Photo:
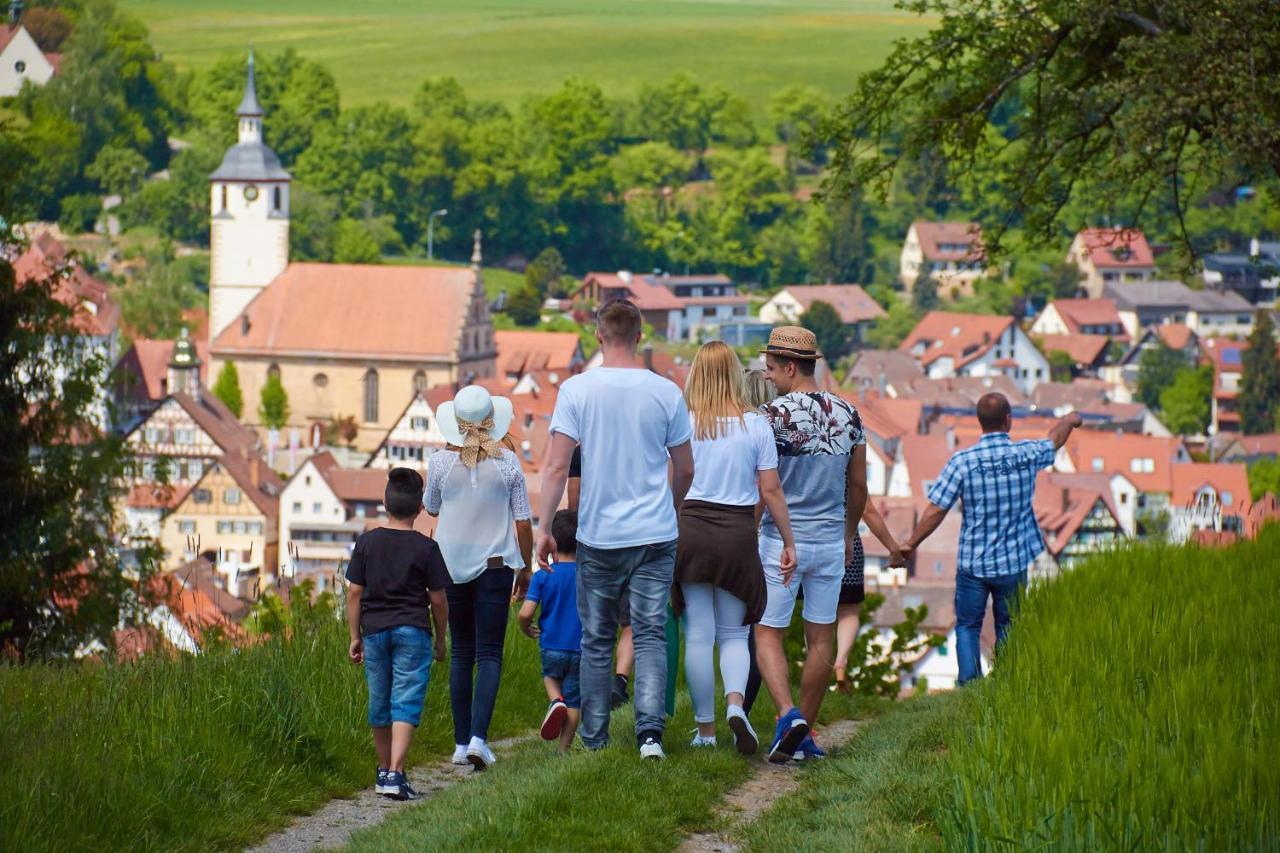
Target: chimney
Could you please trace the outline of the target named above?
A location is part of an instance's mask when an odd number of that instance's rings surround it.
[[[250,482],[254,490],[260,490],[261,480],[260,461],[256,456],[250,460],[249,464]]]
[[[654,372],[654,351],[651,343],[646,343],[644,346],[642,351],[644,364],[647,369]]]
[[[247,336],[250,329],[250,321],[247,313],[240,316],[240,332],[241,336]]]

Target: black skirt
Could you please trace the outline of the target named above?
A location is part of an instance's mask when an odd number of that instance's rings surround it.
[[[762,617],[767,599],[763,568],[760,559],[754,506],[731,506],[687,499],[682,505],[679,520],[679,536],[673,583],[673,606],[677,614],[683,611],[682,583],[701,583],[714,585],[731,593],[747,605],[743,625],[755,624]]]
[[[859,604],[865,600],[865,584],[864,577],[865,559],[863,547],[860,537],[856,535],[853,540],[852,558],[845,568],[838,601],[842,604]]]

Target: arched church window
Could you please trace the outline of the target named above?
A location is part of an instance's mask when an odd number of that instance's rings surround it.
[[[378,421],[379,407],[378,403],[379,379],[376,369],[370,368],[364,376],[364,422],[373,423]]]
[[[413,388],[416,393],[423,394],[427,391],[427,376],[424,370],[418,369],[413,376]]]
[[[228,206],[228,187],[224,184],[221,188],[221,210],[225,211]]]
[[[279,186],[273,188],[273,209],[276,211],[280,211],[282,207],[282,190]]]
[[[328,378],[326,374],[322,372],[318,372],[313,377],[313,384],[318,389],[326,388],[328,384]]]

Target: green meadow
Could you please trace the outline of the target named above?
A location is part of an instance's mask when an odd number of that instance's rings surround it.
[[[894,39],[923,32],[926,22],[894,8],[891,0],[753,0],[744,3],[713,0],[439,0],[361,0],[357,3],[322,0],[121,0],[120,5],[144,20],[158,49],[181,68],[198,68],[250,45],[273,53],[290,47],[327,66],[336,78],[346,106],[381,100],[408,103],[423,79],[447,75],[458,78],[470,96],[514,103],[527,94],[549,92],[573,74],[597,81],[611,97],[632,96],[640,86],[683,71],[742,95],[759,112],[771,93],[789,84],[810,84],[836,97],[848,93],[857,74],[874,66],[886,56]]]

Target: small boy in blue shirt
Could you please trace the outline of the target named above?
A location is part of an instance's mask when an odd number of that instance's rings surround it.
[[[550,703],[541,727],[541,737],[548,741],[559,739],[559,752],[566,752],[572,744],[578,726],[580,705],[579,674],[582,630],[576,603],[576,548],[577,514],[575,510],[559,510],[553,518],[551,529],[556,545],[555,560],[548,569],[536,572],[518,616],[519,627],[528,636],[539,640],[543,679]],[[542,612],[536,627],[532,622],[540,603]]]

